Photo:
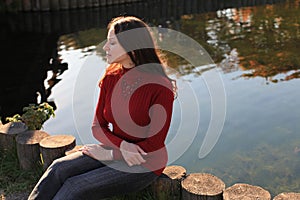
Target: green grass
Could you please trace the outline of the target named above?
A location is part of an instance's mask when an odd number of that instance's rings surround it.
[[[4,194],[10,194],[18,192],[27,192],[31,190],[34,186],[38,180],[42,173],[42,168],[30,171],[27,171],[20,169],[18,160],[17,156],[15,152],[0,152],[0,186],[1,190],[6,193]]]

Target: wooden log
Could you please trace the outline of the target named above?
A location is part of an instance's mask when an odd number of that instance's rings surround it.
[[[60,10],[59,0],[50,0],[50,10],[52,11],[56,11]]]
[[[71,9],[75,9],[78,8],[78,4],[77,0],[69,0],[69,5]]]
[[[275,196],[273,200],[299,200],[300,198],[300,193],[288,192],[284,192],[286,193],[281,193],[276,196]]]
[[[234,184],[233,186],[226,188],[223,194],[223,196],[224,200],[239,199],[251,199],[270,200],[271,198],[271,197],[270,193],[266,190],[258,186],[255,186],[247,184],[237,183],[239,184]]]
[[[86,7],[86,3],[85,0],[77,0],[78,4],[78,8],[82,8]]]
[[[50,4],[49,0],[41,0],[40,4],[42,4],[40,6],[42,11],[49,11],[50,9]]]
[[[225,183],[217,177],[213,175],[205,173],[192,173],[187,176],[181,183],[182,187],[182,199],[187,200],[221,200],[223,199],[222,194],[225,189]]]
[[[31,11],[32,6],[31,5],[31,0],[22,0],[23,11]]]
[[[20,122],[10,122],[3,125],[0,125],[0,150],[3,151],[15,151],[16,149],[16,141],[15,139],[17,135],[22,133],[26,131],[28,128],[24,123]]]
[[[107,5],[106,2],[106,0],[99,0],[99,2],[100,6],[104,6]]]
[[[99,7],[100,3],[99,0],[92,0],[92,6],[95,7]]]
[[[32,10],[35,11],[40,11],[41,9],[40,4],[40,0],[32,0]]]
[[[39,144],[43,163],[43,168],[45,169],[56,159],[65,156],[65,152],[70,149],[74,148],[76,144],[76,140],[74,136],[68,135],[54,135],[45,138],[41,140]]]
[[[18,11],[22,11],[22,0],[15,0],[16,6],[17,4],[17,9]]]
[[[67,150],[65,153],[65,155],[69,155],[76,152],[82,147],[84,146],[82,145],[76,145],[73,149]]]
[[[163,172],[163,174],[154,182],[150,185],[150,191],[152,192],[154,199],[165,199],[176,200],[180,199],[181,195],[181,181],[185,178],[186,174],[186,170],[184,167],[180,166],[167,166]]]
[[[93,3],[92,0],[86,0],[85,3],[86,7],[89,8],[93,7]]]
[[[49,136],[49,134],[44,131],[36,130],[30,130],[21,134],[16,137],[17,149],[17,153],[20,166],[21,169],[28,170],[35,169],[39,166],[41,166],[41,159],[39,147],[39,142],[44,138]]]
[[[113,0],[106,0],[106,5],[112,5],[113,4]]]
[[[69,9],[69,0],[59,0],[60,8],[61,10],[65,10]]]

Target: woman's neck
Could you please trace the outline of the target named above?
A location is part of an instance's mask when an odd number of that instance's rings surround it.
[[[121,63],[124,68],[129,69],[135,67],[135,64],[131,61],[126,63]]]

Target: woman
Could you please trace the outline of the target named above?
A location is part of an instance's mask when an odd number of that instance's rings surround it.
[[[29,199],[53,199],[57,200],[96,199],[106,198],[119,194],[124,194],[140,190],[146,187],[161,174],[167,163],[167,154],[164,142],[168,131],[171,119],[175,84],[165,73],[147,25],[137,17],[117,17],[109,23],[107,41],[103,48],[106,53],[107,62],[110,64],[99,85],[101,89],[92,127],[93,136],[101,143],[92,145],[85,145],[80,151],[56,160],[52,164],[46,171],[30,194]]]

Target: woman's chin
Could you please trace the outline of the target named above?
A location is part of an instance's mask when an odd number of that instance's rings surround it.
[[[113,63],[110,59],[106,59],[106,61],[108,64],[112,64]]]

